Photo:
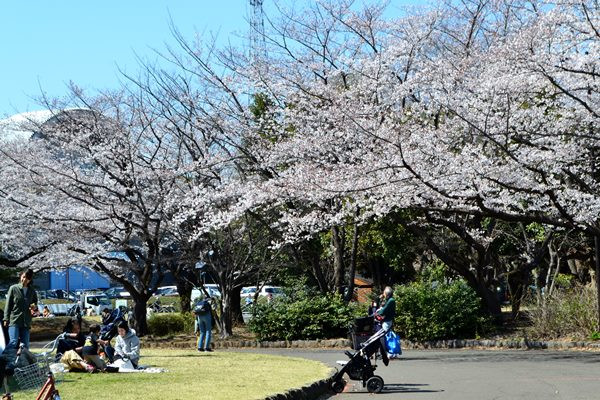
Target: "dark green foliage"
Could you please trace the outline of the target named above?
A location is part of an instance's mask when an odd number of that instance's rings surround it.
[[[334,294],[321,295],[307,290],[295,290],[286,296],[278,298],[270,303],[256,305],[253,309],[253,317],[249,324],[249,329],[257,335],[259,341],[313,339],[339,337],[347,336],[349,323],[353,320],[354,307],[345,303],[340,295]]]
[[[414,236],[407,232],[403,226],[396,221],[396,213],[389,217],[370,222],[362,227],[359,248],[359,253],[362,255],[359,260],[359,269],[365,277],[372,277],[375,281],[378,276],[384,281],[375,283],[382,286],[390,282],[407,282],[414,279],[415,272],[412,264],[417,253],[418,241]]]
[[[163,314],[153,314],[148,320],[148,329],[150,334],[156,336],[165,336],[180,333],[193,331],[194,323],[194,316],[190,313],[183,314],[179,313],[167,313]]]
[[[394,296],[397,303],[397,313],[394,330],[398,332],[404,337],[411,340],[429,340],[473,337],[489,326],[489,318],[484,315],[480,300],[474,291],[462,280],[457,280],[447,284],[442,281],[423,281],[396,287]]]

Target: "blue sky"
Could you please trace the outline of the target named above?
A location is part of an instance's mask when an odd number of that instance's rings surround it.
[[[168,26],[170,17],[186,38],[193,38],[195,33],[218,34],[221,41],[240,41],[235,36],[236,32],[241,34],[247,31],[247,0],[106,0],[102,1],[62,0],[51,1],[35,0],[8,0],[0,2],[0,118],[19,112],[36,110],[42,108],[30,97],[38,97],[43,89],[51,97],[64,95],[69,80],[86,89],[118,87],[118,78],[117,66],[131,73],[138,69],[135,54],[145,58],[153,56],[153,48],[161,50],[165,48],[165,43],[174,43]],[[423,3],[423,0],[392,0],[390,12],[397,13],[400,6],[411,3]],[[269,0],[264,0],[267,10]]]

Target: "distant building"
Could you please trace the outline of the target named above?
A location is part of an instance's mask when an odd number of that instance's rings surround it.
[[[92,289],[106,289],[110,287],[110,281],[108,277],[93,270],[87,267],[70,267],[65,269],[39,272],[35,274],[33,284],[37,290],[51,290],[58,289],[69,290]]]
[[[371,294],[373,290],[373,286],[374,286],[372,281],[364,277],[356,276],[354,279],[354,287],[353,300],[357,301],[361,303],[369,302]]]
[[[90,121],[94,121],[98,118],[92,110],[80,108],[72,108],[68,109],[55,111],[49,110],[42,110],[22,113],[13,115],[5,119],[0,120],[0,143],[5,142],[22,142],[27,140],[44,138],[46,136],[42,132],[47,130],[51,131],[59,127],[65,127],[70,130],[78,129],[90,124]],[[108,119],[102,118],[102,121],[108,121]]]

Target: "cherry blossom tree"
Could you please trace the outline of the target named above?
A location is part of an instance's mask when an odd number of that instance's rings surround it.
[[[535,222],[597,233],[596,133],[598,124],[598,5],[593,2],[493,2],[471,1],[458,8],[450,2],[396,21],[384,21],[380,8],[372,6],[356,13],[349,2],[320,2],[311,14],[282,11],[283,23],[272,23],[268,37],[269,55],[250,77],[274,105],[250,139],[254,156],[273,175],[267,179],[262,176],[234,183],[225,190],[236,202],[227,212],[206,218],[202,226],[227,224],[248,210],[270,207],[284,210],[275,228],[284,230],[288,241],[295,241],[340,224],[360,208],[363,220],[387,215],[394,210],[410,208],[439,214],[451,212],[498,218],[506,221]],[[193,210],[203,209],[211,197],[203,201],[194,200]],[[476,239],[482,235],[475,230],[466,233]]]

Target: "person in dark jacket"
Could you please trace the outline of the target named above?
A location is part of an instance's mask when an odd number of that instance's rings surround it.
[[[80,321],[76,318],[70,318],[67,322],[64,328],[64,337],[58,341],[57,346],[57,355],[61,355],[70,350],[74,350],[80,355],[82,355],[82,348],[85,342],[85,335],[81,331],[81,326]]]
[[[36,291],[30,286],[33,279],[33,271],[29,269],[20,273],[20,282],[10,287],[7,294],[4,314],[5,314],[4,324],[8,327],[10,340],[8,346],[18,347],[20,341],[27,348],[29,348],[31,322],[32,318],[32,308],[36,308],[38,300]]]

